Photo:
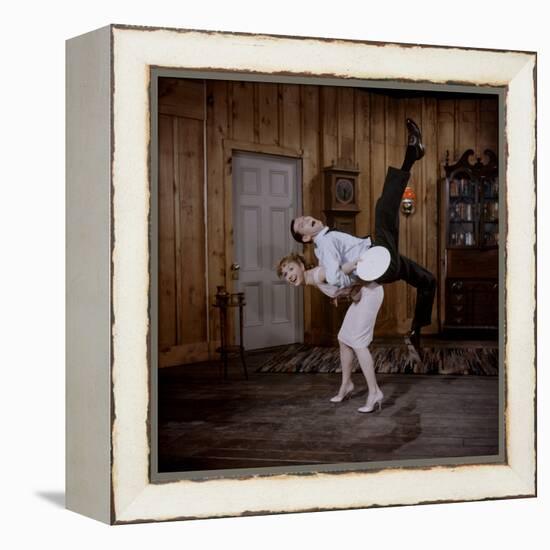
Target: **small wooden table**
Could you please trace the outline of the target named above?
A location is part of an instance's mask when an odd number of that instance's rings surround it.
[[[230,356],[240,356],[241,361],[246,379],[248,380],[247,366],[246,365],[243,340],[243,309],[246,304],[244,293],[228,293],[224,287],[218,287],[216,295],[216,302],[212,305],[220,310],[220,347],[216,348],[216,352],[220,353],[223,366],[223,373],[224,379],[227,379],[228,363]],[[227,321],[228,311],[231,308],[238,308],[239,328],[239,345],[228,345],[227,330],[228,325]]]

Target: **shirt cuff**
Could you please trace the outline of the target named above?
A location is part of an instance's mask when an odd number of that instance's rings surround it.
[[[316,272],[314,277],[317,284],[322,284],[324,281],[321,276],[321,271],[319,268]]]

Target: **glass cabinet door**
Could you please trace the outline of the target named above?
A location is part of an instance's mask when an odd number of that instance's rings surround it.
[[[482,194],[480,204],[481,208],[480,227],[480,233],[481,245],[485,247],[497,246],[499,241],[499,209],[499,186],[498,177],[484,177],[481,181]]]
[[[460,247],[474,247],[478,245],[477,238],[477,219],[478,215],[477,210],[477,182],[471,179],[469,175],[465,173],[460,173],[455,175],[447,180],[448,190],[448,223],[447,246],[451,248]]]

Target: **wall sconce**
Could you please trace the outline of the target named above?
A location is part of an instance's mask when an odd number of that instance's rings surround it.
[[[414,213],[416,209],[416,203],[417,199],[416,194],[413,189],[409,186],[407,186],[403,194],[401,202],[401,211],[404,215],[408,216]]]

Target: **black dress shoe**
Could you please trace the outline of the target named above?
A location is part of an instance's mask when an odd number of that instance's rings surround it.
[[[416,123],[411,119],[406,119],[406,123],[408,132],[408,146],[412,146],[415,150],[416,154],[416,160],[420,159],[424,156],[425,152],[424,146],[422,142],[422,137],[420,129]]]

